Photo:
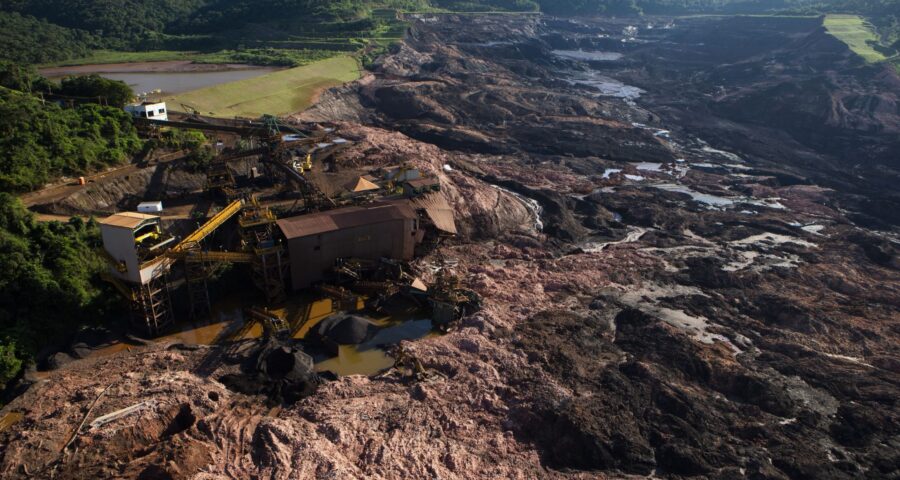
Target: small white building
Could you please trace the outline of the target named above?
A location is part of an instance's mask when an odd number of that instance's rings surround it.
[[[137,209],[138,213],[159,213],[163,211],[163,205],[161,201],[151,201],[149,202],[142,202],[138,204]]]
[[[110,270],[112,275],[132,284],[145,284],[155,277],[158,270],[169,266],[160,260],[165,247],[174,241],[174,237],[164,234],[160,227],[160,217],[134,212],[121,212],[99,221],[104,247],[112,264]]]
[[[125,111],[129,113],[134,117],[145,118],[156,120],[168,121],[166,102],[155,103],[145,102],[138,104],[125,105]]]

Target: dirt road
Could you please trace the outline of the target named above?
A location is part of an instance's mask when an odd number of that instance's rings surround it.
[[[85,177],[85,185],[79,184],[78,179],[65,179],[58,183],[49,185],[39,190],[20,195],[20,199],[28,209],[37,205],[50,204],[71,196],[77,192],[87,190],[99,182],[108,182],[117,178],[124,177],[140,171],[145,168],[176,161],[184,158],[185,152],[180,151],[163,154],[152,159],[146,167],[132,163],[108,169]],[[38,216],[38,220],[58,220],[54,217],[69,217],[62,215],[43,214]]]

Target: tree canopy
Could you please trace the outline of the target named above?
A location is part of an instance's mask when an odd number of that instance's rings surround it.
[[[74,218],[67,222],[39,222],[12,193],[34,189],[62,175],[76,175],[126,161],[143,146],[128,114],[118,107],[84,103],[68,109],[39,97],[51,85],[31,68],[0,62],[0,386],[11,379],[38,348],[50,342],[65,338],[81,325],[95,323],[107,317],[106,312],[116,309],[115,295],[101,294],[104,288],[97,275],[105,265],[95,251],[100,245],[99,229],[94,222]],[[120,82],[89,77],[82,79],[68,79],[52,89],[79,96],[101,97],[117,105],[132,95],[129,88]]]
[[[100,104],[122,108],[134,99],[134,92],[127,84],[121,81],[110,80],[95,74],[83,76],[72,76],[63,79],[58,93],[65,96],[95,101]]]
[[[3,88],[0,92],[0,190],[8,192],[21,192],[36,188],[59,176],[79,174],[126,161],[143,146],[139,138],[128,114],[119,108],[88,104],[81,105],[75,108],[63,108],[25,93]]]
[[[0,13],[0,58],[26,64],[40,64],[70,58],[85,57],[95,48],[100,48],[103,44],[97,37],[84,31],[71,29],[13,11],[9,11],[4,7]]]
[[[95,323],[111,309],[118,308],[110,301],[116,297],[110,294],[102,295],[102,285],[96,281],[104,262],[94,251],[101,243],[97,223],[74,218],[67,223],[53,222],[37,222],[33,214],[27,211],[18,199],[7,193],[0,192],[0,386],[10,380],[26,360],[45,342],[57,341],[71,335],[79,325]]]

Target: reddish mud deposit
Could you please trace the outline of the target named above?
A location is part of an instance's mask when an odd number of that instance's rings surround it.
[[[446,16],[417,22],[408,41],[359,82],[326,93],[301,119],[339,122],[339,134],[355,142],[337,161],[346,165],[391,164],[406,160],[437,174],[456,212],[461,234],[413,265],[426,282],[441,268],[451,269],[483,297],[484,308],[445,335],[404,343],[405,358],[418,358],[427,373],[416,376],[401,367],[372,378],[346,377],[321,384],[315,394],[288,406],[272,408],[265,396],[234,393],[218,380],[234,370],[242,348],[152,345],[101,358],[71,362],[35,384],[4,411],[21,412],[23,419],[1,433],[0,473],[5,478],[534,478],[890,478],[900,469],[900,352],[900,267],[897,232],[898,80],[894,73],[863,65],[809,19],[710,18],[659,22],[633,39],[621,38],[624,23]],[[89,427],[97,417],[145,402],[145,407],[101,426]],[[620,52],[584,62],[553,50]]]

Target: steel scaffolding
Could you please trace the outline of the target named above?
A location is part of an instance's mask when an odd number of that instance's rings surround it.
[[[169,268],[161,268],[156,270],[152,278],[147,282],[141,285],[137,285],[133,288],[132,299],[132,308],[133,318],[136,323],[143,321],[149,334],[155,335],[174,321],[170,293],[167,278]]]
[[[254,257],[251,267],[251,277],[254,283],[264,294],[269,304],[281,302],[286,299],[285,277],[287,265],[286,256],[283,245],[276,242],[274,232],[277,219],[270,209],[261,206],[254,196],[245,206],[239,220],[240,230],[244,251],[253,253]]]

